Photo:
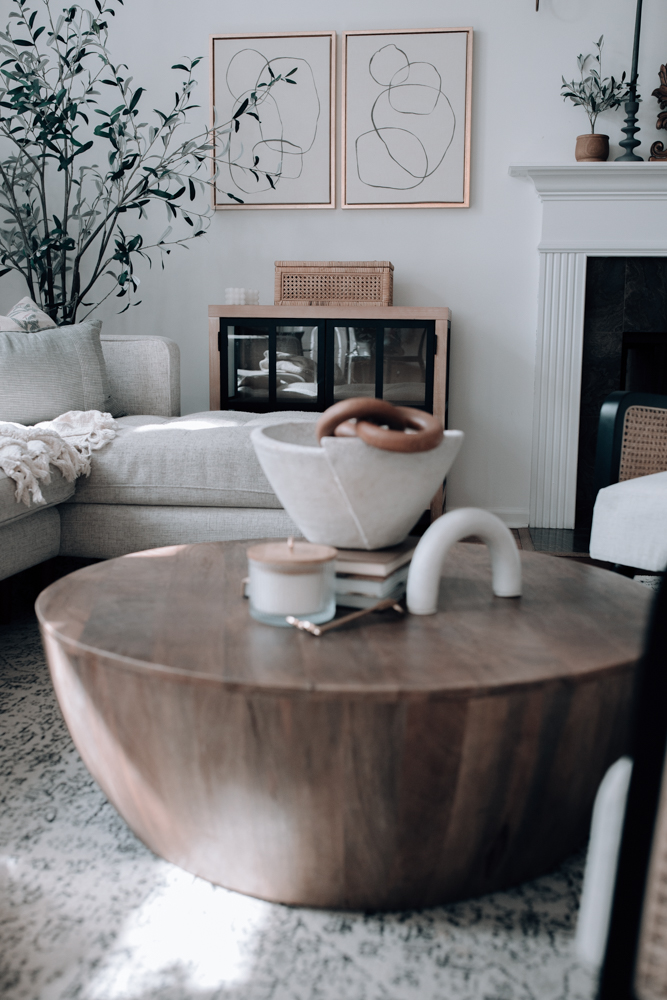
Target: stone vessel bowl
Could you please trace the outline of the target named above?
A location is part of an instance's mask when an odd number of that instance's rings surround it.
[[[396,545],[403,541],[430,502],[449,470],[463,441],[463,431],[444,431],[442,442],[433,450],[417,453],[404,453],[385,451],[368,445],[359,438],[324,437],[318,445],[314,424],[286,423],[253,429],[251,437],[260,465],[282,505],[308,541],[340,547],[371,550]]]

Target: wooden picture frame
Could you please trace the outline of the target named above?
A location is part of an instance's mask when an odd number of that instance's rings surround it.
[[[342,208],[468,208],[470,203],[471,100],[473,28],[348,31],[343,34]]]
[[[222,210],[335,208],[335,116],[336,32],[309,32],[259,33],[212,35],[210,41],[210,90],[214,151],[214,168],[218,174],[213,190],[213,208]]]

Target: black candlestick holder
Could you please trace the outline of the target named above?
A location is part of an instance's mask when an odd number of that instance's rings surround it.
[[[639,161],[643,161],[643,157],[636,155],[634,149],[642,144],[639,140],[635,138],[635,134],[640,130],[636,123],[639,106],[638,95],[632,93],[632,99],[623,104],[626,113],[625,124],[621,131],[626,135],[626,138],[620,142],[620,146],[625,149],[625,153],[616,158],[616,162]]]
[[[620,146],[625,149],[625,153],[616,158],[616,162],[643,161],[643,157],[636,155],[634,151],[641,144],[640,140],[635,138],[636,133],[640,130],[636,123],[640,97],[637,93],[638,65],[641,26],[642,4],[643,0],[637,0],[633,48],[633,54],[631,74],[629,86],[629,94],[630,98],[624,105],[626,114],[625,127],[621,130],[627,137],[620,142]]]

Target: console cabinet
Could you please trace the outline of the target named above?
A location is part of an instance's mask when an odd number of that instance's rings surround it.
[[[448,368],[450,309],[428,308],[358,306],[354,307],[232,306],[209,306],[210,348],[210,408],[263,412],[275,410],[323,410],[339,400],[359,396],[375,397],[433,412],[447,427]]]

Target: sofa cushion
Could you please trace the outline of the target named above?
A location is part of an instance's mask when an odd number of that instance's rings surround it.
[[[0,316],[0,332],[24,332],[29,333],[54,328],[58,325],[49,315],[39,308],[35,302],[26,295],[13,307],[6,316]]]
[[[95,455],[90,478],[78,480],[74,500],[79,503],[173,506],[282,508],[259,465],[250,440],[250,432],[254,427],[290,421],[314,421],[319,414],[296,411],[261,414],[236,411],[208,411],[177,418],[130,416],[119,419],[117,438]]]
[[[590,543],[590,556],[594,559],[652,571],[664,571],[667,566],[667,471],[623,481],[600,490],[595,503]]]
[[[30,333],[0,332],[0,421],[10,421],[28,425],[55,418],[69,410],[97,410],[110,413],[112,405],[108,380],[100,342],[101,321],[87,321],[77,325]]]
[[[67,481],[57,469],[51,466],[51,482],[47,485],[40,483],[40,487],[45,503],[41,504],[32,503],[28,506],[22,502],[17,502],[15,498],[16,482],[0,470],[0,521],[2,525],[20,520],[46,508],[61,503],[74,495],[75,483]]]
[[[180,416],[180,353],[178,345],[173,341],[163,337],[143,335],[125,335],[102,333],[100,339],[113,399],[118,408],[117,412],[111,411],[113,416],[143,414],[159,415],[166,417]]]

